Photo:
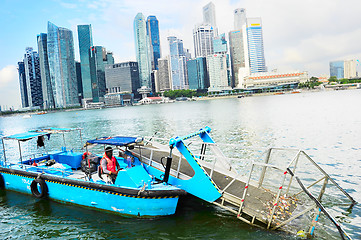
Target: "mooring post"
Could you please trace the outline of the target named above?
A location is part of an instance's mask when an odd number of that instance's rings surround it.
[[[2,139],[3,150],[4,154],[4,158],[5,166],[7,166],[7,162],[5,148],[4,139]]]

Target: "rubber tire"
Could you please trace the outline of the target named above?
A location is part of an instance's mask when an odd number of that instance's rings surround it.
[[[37,198],[44,198],[48,196],[48,188],[46,183],[45,180],[41,179],[42,178],[38,178],[34,180],[33,181],[30,186],[32,194]],[[41,185],[40,186],[41,191],[39,192],[37,184]]]
[[[1,173],[0,176],[0,189],[5,189],[5,184],[4,179]]]

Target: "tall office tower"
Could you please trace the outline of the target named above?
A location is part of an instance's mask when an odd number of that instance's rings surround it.
[[[28,47],[24,56],[24,61],[26,81],[26,85],[28,97],[29,107],[33,107],[40,106],[42,107],[43,103],[42,84],[40,69],[39,55],[35,50],[34,52],[32,47]]]
[[[188,88],[187,81],[188,83],[186,72],[186,59],[183,46],[183,41],[173,36],[171,36],[167,38],[169,43],[170,51],[170,70],[169,68],[170,73],[172,86],[172,90],[181,89],[186,89]]]
[[[224,54],[226,55],[227,69],[228,85],[231,86],[231,66],[229,58],[227,42],[226,38],[225,33],[224,33],[214,38],[213,43],[214,54]]]
[[[83,98],[92,98],[92,88],[90,70],[90,47],[93,46],[92,31],[91,24],[87,24],[89,25],[78,25],[77,28],[78,34],[79,48],[81,67],[82,80],[82,84]]]
[[[249,62],[248,49],[247,40],[246,27],[244,24],[241,30],[238,30],[229,32],[230,53],[231,61],[232,76],[231,83],[231,87],[238,87],[240,81],[239,80],[239,73],[241,70],[243,74],[249,75]]]
[[[139,74],[141,86],[144,86],[151,89],[152,88],[151,83],[151,74],[152,70],[151,61],[151,55],[150,42],[149,38],[147,34],[146,22],[143,13],[138,13],[134,20],[134,31],[135,41],[136,57],[138,64]]]
[[[48,59],[47,40],[47,34],[45,33],[41,33],[37,36],[38,52],[39,54],[40,68],[42,84],[43,104],[43,108],[46,109],[51,108],[55,108],[54,96],[53,93],[51,80],[50,75],[49,63]]]
[[[213,54],[213,43],[214,33],[213,28],[211,25],[207,24],[201,24],[203,25],[198,25],[194,28],[193,33],[193,37],[195,53],[195,57],[205,57],[210,54]]]
[[[344,63],[344,78],[348,79],[357,77],[356,66],[356,61],[354,60],[345,60]]]
[[[265,72],[267,71],[265,62],[264,49],[261,18],[247,18],[247,28],[248,46],[249,56],[250,68],[250,72],[252,73]]]
[[[90,49],[90,70],[92,89],[92,94],[93,102],[103,102],[104,100],[104,96],[106,93],[105,69],[105,66],[108,65],[114,64],[114,59],[111,52],[107,52],[105,48],[101,46],[92,46]]]
[[[156,17],[157,16],[148,16],[147,21],[147,32],[149,37],[150,43],[151,53],[151,57],[152,69],[154,70],[158,69],[158,60],[161,56],[160,42],[159,29],[159,23]]]
[[[135,94],[133,95],[138,95],[137,89],[139,89],[140,85],[138,69],[138,63],[130,61],[126,62],[108,65],[105,68],[105,76],[107,89],[108,93],[127,92]]]
[[[81,105],[81,99],[85,98],[83,97],[83,93],[82,81],[81,66],[81,62],[76,61],[75,63],[76,65],[76,74],[78,90],[78,100]]]
[[[58,27],[52,23],[48,21],[48,26],[47,45],[50,75],[55,104],[55,107],[60,108],[71,106],[78,106],[78,94],[76,74],[74,55],[74,48],[72,31],[66,28]]]
[[[211,2],[209,3],[203,7],[203,23],[211,25],[213,27],[215,35],[217,36],[218,34],[216,23],[216,19],[215,8],[214,4]]]
[[[25,67],[24,62],[18,62],[18,70],[20,87],[21,99],[22,108],[30,107],[29,106],[29,104],[27,90],[26,82]]]
[[[209,76],[209,85],[208,91],[214,91],[231,90],[231,89],[228,85],[227,66],[226,57],[228,57],[224,54],[213,54],[215,55],[211,55],[207,56],[207,68]]]
[[[334,76],[338,78],[336,79],[340,79],[344,78],[344,61],[332,61],[334,62],[330,62],[330,76]]]
[[[188,60],[187,64],[187,68],[189,85],[189,89],[196,90],[203,90],[208,88],[209,86],[209,82],[207,70],[206,59],[205,57],[201,57],[189,60]]]
[[[169,63],[168,59],[164,58],[166,59],[158,59],[158,69],[157,73],[158,77],[157,76],[159,91],[168,91],[172,89],[169,75]]]
[[[246,9],[242,8],[238,8],[234,10],[234,30],[238,30],[242,29],[243,25],[245,25],[247,21],[246,16]]]

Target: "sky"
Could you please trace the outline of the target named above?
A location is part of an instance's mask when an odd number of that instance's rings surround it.
[[[171,35],[183,39],[185,48],[189,48],[193,56],[194,52],[192,33],[194,26],[202,22],[202,7],[207,4],[209,0],[41,0],[35,1],[23,0],[0,0],[0,69],[0,106],[8,108],[12,106],[19,108],[21,103],[17,63],[23,60],[26,47],[32,47],[37,51],[36,35],[47,31],[47,22],[50,21],[58,26],[73,30],[75,57],[79,61],[79,52],[77,36],[77,24],[91,24],[93,32],[93,44],[104,46],[109,51],[113,52],[116,62],[129,61],[135,61],[133,22],[134,18],[138,12],[142,12],[145,16],[154,15],[159,19],[162,56],[166,56],[169,52],[166,38]],[[233,29],[233,10],[237,8],[246,8],[247,17],[262,17],[263,35],[266,64],[269,70],[276,69],[280,71],[308,71],[309,76],[329,75],[329,62],[337,60],[361,59],[361,17],[359,13],[361,6],[361,1],[355,0],[212,0],[216,8],[216,20],[219,33],[227,33]]]

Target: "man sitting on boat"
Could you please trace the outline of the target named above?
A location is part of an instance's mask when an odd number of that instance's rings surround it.
[[[113,155],[113,151],[112,147],[108,146],[109,147],[106,147],[104,155],[100,162],[100,166],[101,172],[104,176],[104,173],[110,181],[114,184],[118,173],[120,169],[119,163],[118,163],[116,159]]]

